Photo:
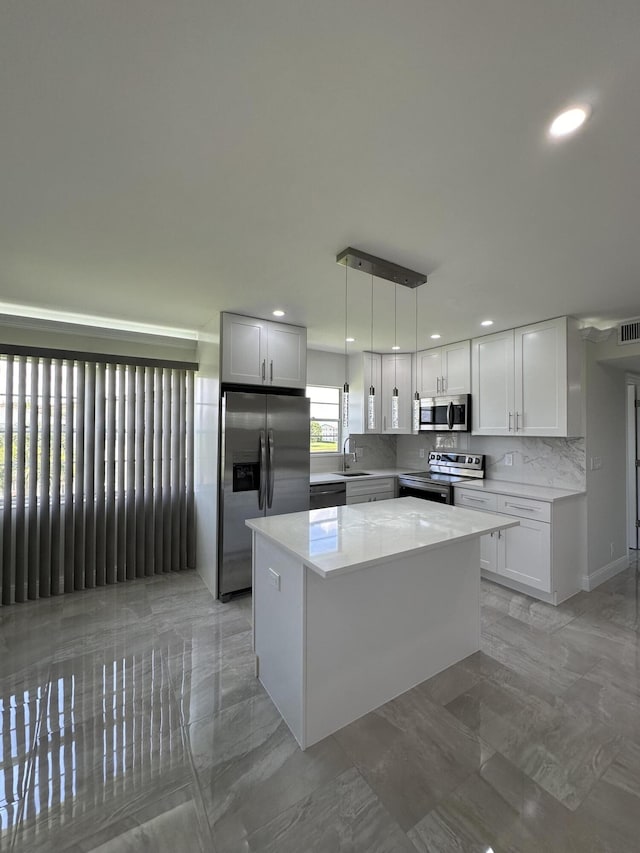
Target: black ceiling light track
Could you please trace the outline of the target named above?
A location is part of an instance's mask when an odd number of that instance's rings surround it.
[[[369,254],[351,247],[347,247],[336,256],[336,263],[356,269],[372,275],[412,289],[419,287],[427,281],[427,275],[409,269],[387,260]]]

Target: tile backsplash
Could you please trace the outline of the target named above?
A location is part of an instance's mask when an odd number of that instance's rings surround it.
[[[357,448],[358,452],[358,459],[355,463],[349,459],[349,465],[364,469],[373,468],[396,468],[397,437],[389,435],[367,435],[353,434],[350,438],[349,448],[350,452]],[[331,455],[323,457],[319,456],[311,456],[311,473],[315,473],[339,471],[342,465],[342,456]]]
[[[436,448],[436,438],[440,436],[440,442],[450,443],[453,450],[482,452],[486,457],[486,478],[496,479],[562,488],[586,489],[585,439],[472,436],[468,434],[435,434],[415,436],[397,436],[397,466],[423,470],[426,466],[426,455],[428,451]],[[420,450],[424,450],[424,457],[420,457]],[[509,454],[512,464],[507,465]]]

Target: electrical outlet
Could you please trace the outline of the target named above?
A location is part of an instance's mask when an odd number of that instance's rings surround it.
[[[592,471],[595,470],[601,469],[602,465],[602,458],[599,456],[592,456],[590,460],[590,467]]]
[[[420,448],[419,451],[419,457],[421,458],[425,458],[425,450],[424,448]]]
[[[504,462],[505,466],[512,466],[513,464],[513,454],[511,453],[506,453],[504,457]]]
[[[365,448],[363,447],[356,447],[355,450],[356,455],[360,458],[362,458],[365,454]]]

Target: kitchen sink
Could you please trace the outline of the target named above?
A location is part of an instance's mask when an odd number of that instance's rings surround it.
[[[332,472],[335,474],[346,477],[367,476],[371,475],[367,472]]]

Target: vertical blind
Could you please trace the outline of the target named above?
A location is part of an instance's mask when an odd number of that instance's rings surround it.
[[[0,438],[1,534],[0,569],[2,605],[195,566],[194,485],[193,453],[194,370],[184,368],[8,354],[0,356]]]

